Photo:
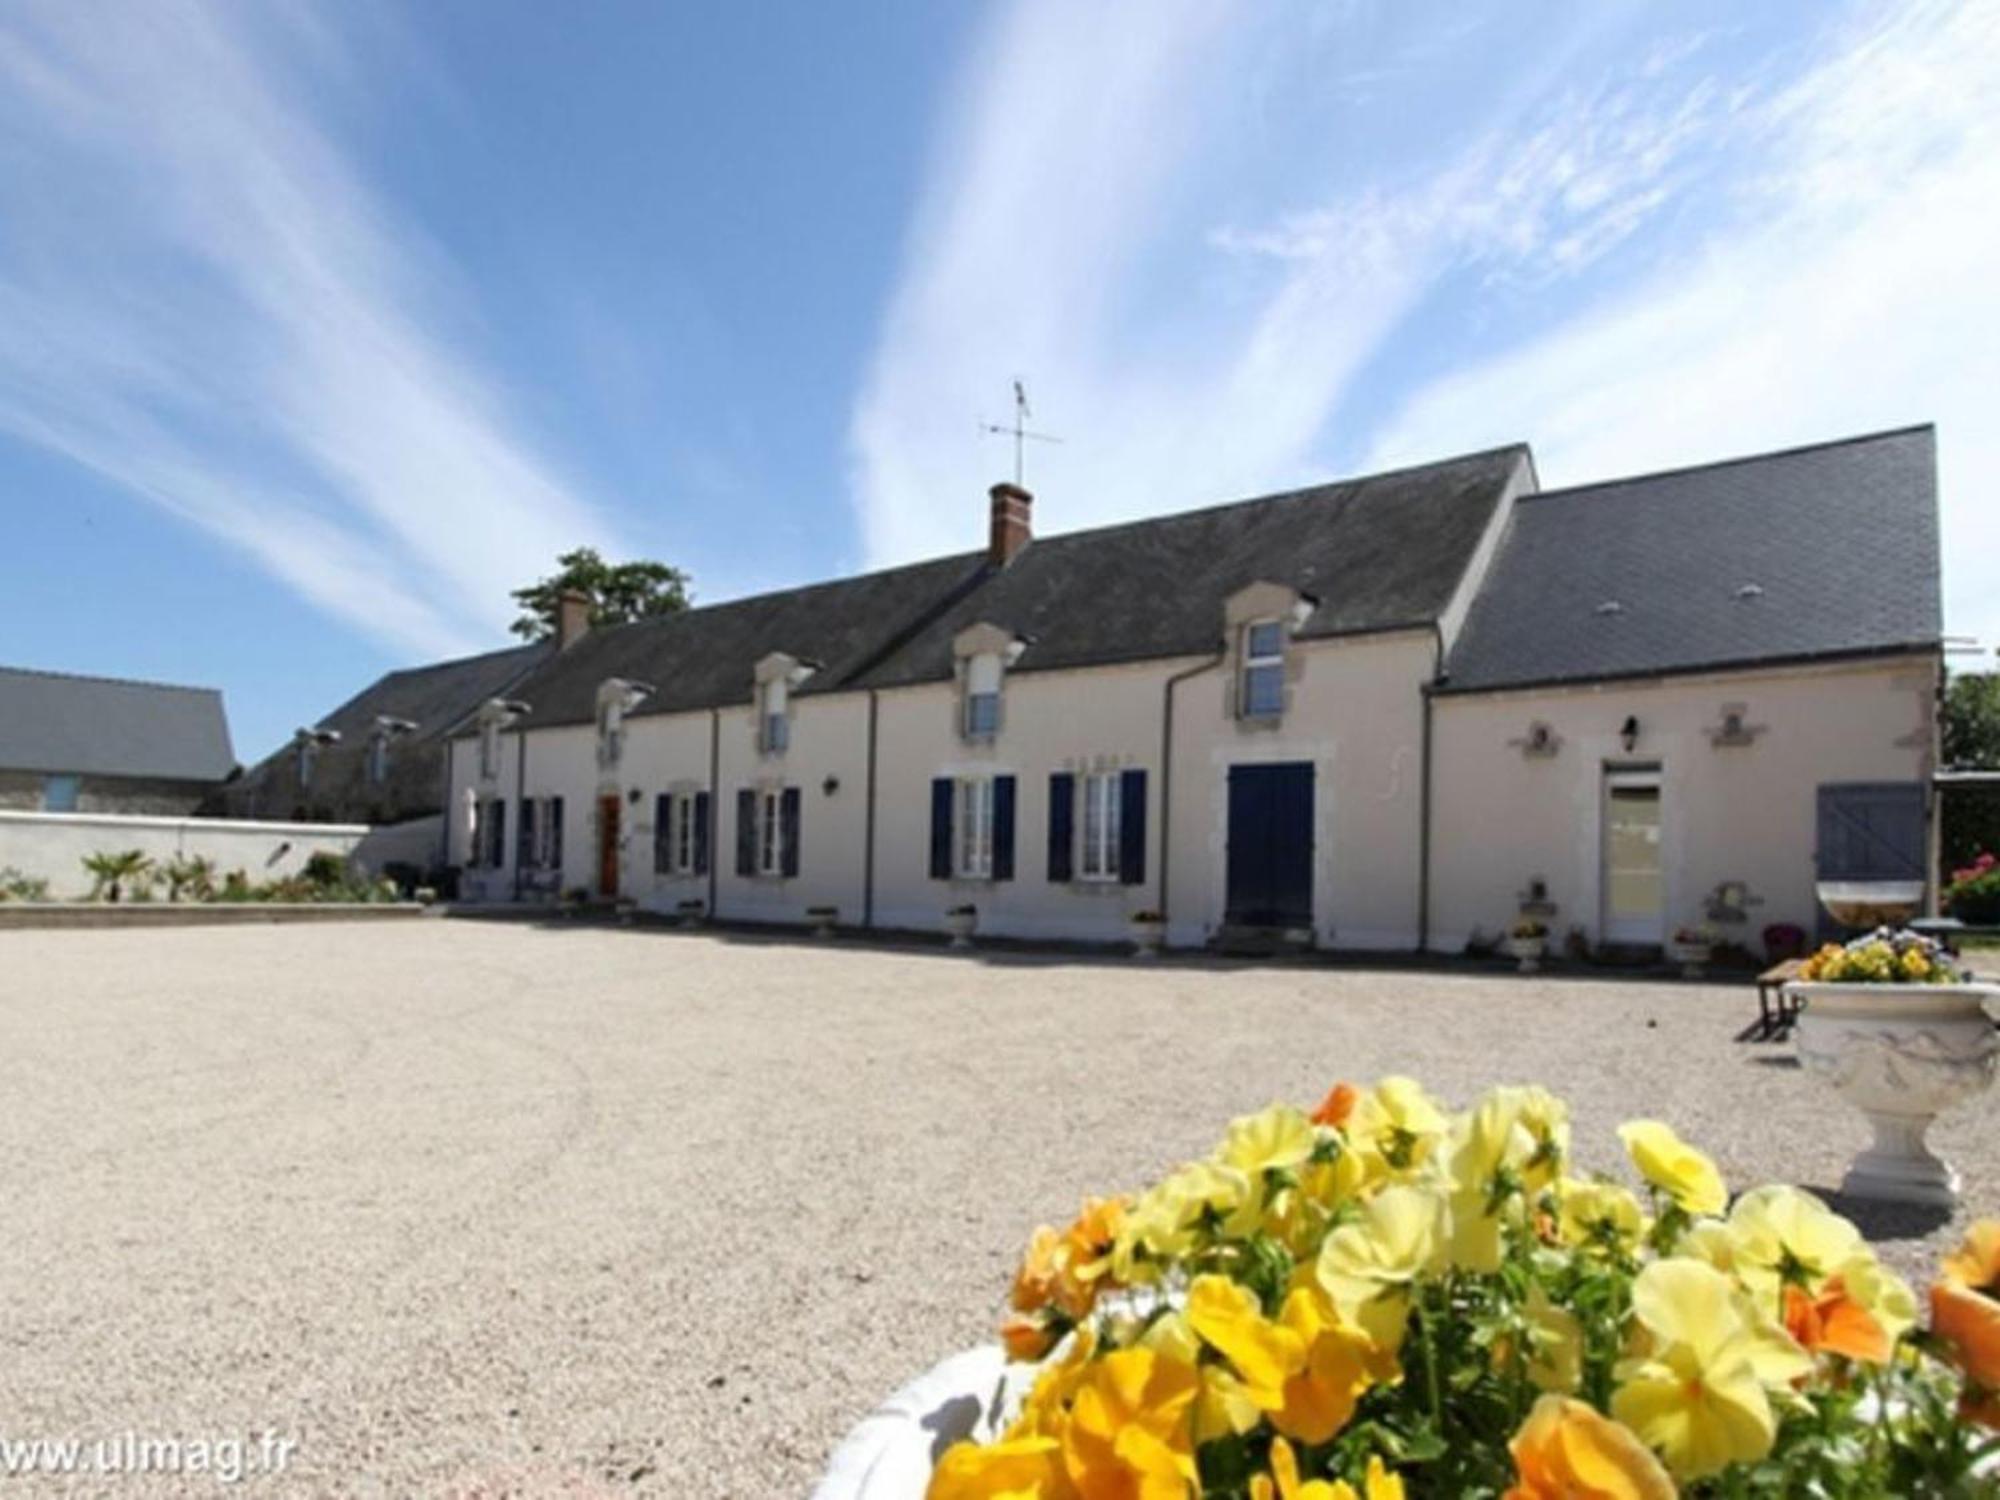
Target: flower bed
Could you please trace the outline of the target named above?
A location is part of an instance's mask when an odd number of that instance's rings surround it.
[[[1980,854],[1971,865],[1954,871],[1942,894],[1943,907],[1950,915],[1971,926],[2000,925],[2000,860],[1989,850]]]
[[[1776,1185],[1731,1198],[1713,1162],[1658,1121],[1630,1121],[1619,1133],[1643,1187],[1571,1175],[1568,1109],[1541,1088],[1495,1088],[1466,1112],[1449,1115],[1412,1080],[1390,1077],[1367,1089],[1338,1085],[1312,1114],[1281,1105],[1233,1122],[1215,1152],[1134,1196],[1089,1201],[1067,1230],[1036,1230],[1018,1272],[1001,1338],[1010,1357],[1042,1366],[999,1437],[947,1447],[927,1485],[934,1499],[1228,1496],[1252,1500],[1387,1500],[1407,1496],[1936,1495],[1977,1492],[2000,1426],[2000,1220],[1981,1224],[1943,1267],[1925,1330],[1912,1289],[1880,1263],[1854,1227],[1807,1193]]]

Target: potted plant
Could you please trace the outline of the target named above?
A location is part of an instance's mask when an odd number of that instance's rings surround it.
[[[1134,912],[1129,919],[1135,956],[1143,958],[1157,957],[1163,948],[1165,929],[1165,919],[1162,913],[1151,909]]]
[[[2000,1219],[1973,1225],[1959,1248],[1941,1258],[1927,1307],[1849,1223],[1811,1193],[1778,1184],[1733,1195],[1716,1162],[1660,1120],[1629,1120],[1617,1130],[1627,1163],[1623,1181],[1575,1171],[1568,1106],[1541,1087],[1498,1087],[1452,1112],[1404,1076],[1364,1087],[1339,1082],[1313,1111],[1282,1103],[1233,1121],[1210,1153],[1136,1193],[1089,1198],[1073,1222],[1030,1235],[993,1341],[946,1359],[887,1399],[835,1451],[814,1500],[1172,1495],[1178,1500],[1492,1495],[1670,1497],[1811,1494],[1833,1499],[1992,1493],[2000,1381]]]
[[[839,913],[836,905],[818,905],[807,908],[806,916],[811,926],[813,937],[820,939],[833,937]]]
[[[1805,956],[1809,939],[1804,929],[1795,923],[1781,922],[1767,925],[1761,930],[1767,965],[1775,965]]]
[[[950,946],[954,948],[971,948],[977,925],[977,907],[969,902],[948,908],[944,914],[945,928],[950,937]]]
[[[1668,943],[1668,958],[1680,965],[1682,977],[1691,980],[1700,979],[1711,960],[1716,939],[1713,930],[1704,925],[1678,927]]]
[[[1506,951],[1517,960],[1518,973],[1530,974],[1538,971],[1546,949],[1547,927],[1541,919],[1523,916],[1517,919],[1509,929],[1505,943]]]
[[[1981,852],[1970,866],[1954,871],[1942,894],[1942,904],[1947,914],[1968,926],[2000,926],[2000,860],[1991,852]]]
[[[1957,1202],[1959,1174],[1927,1149],[1925,1133],[1938,1114],[1990,1087],[2000,1055],[2000,1038],[1984,1005],[2000,988],[1970,981],[1940,944],[1915,932],[1883,928],[1843,945],[1830,943],[1804,962],[1800,975],[1785,990],[1804,1004],[1794,1032],[1803,1067],[1828,1083],[1871,1122],[1875,1141],[1850,1165],[1841,1191],[1854,1195],[1949,1208]]]
[[[701,926],[706,914],[706,902],[700,898],[687,898],[678,902],[676,907],[681,927],[691,929]]]

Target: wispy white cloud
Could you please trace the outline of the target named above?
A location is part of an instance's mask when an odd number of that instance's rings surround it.
[[[1613,251],[1678,191],[1689,160],[1738,107],[1734,97],[1646,58],[1581,88],[1559,66],[1573,39],[1550,39],[1548,65],[1516,84],[1500,81],[1444,147],[1384,173],[1346,172],[1336,187],[1300,191],[1306,207],[1245,219],[1230,169],[1259,151],[1260,122],[1298,100],[1241,109],[1229,91],[1244,54],[1280,50],[1298,15],[1192,3],[1079,7],[1034,0],[1008,10],[969,62],[962,106],[929,175],[925,201],[853,422],[855,497],[870,551],[879,561],[962,546],[976,539],[981,482],[1003,471],[1004,454],[979,444],[973,414],[995,407],[1009,374],[1028,372],[1066,446],[1034,455],[1047,523],[1063,528],[1229,497],[1324,474],[1324,437],[1365,371],[1444,279],[1462,271],[1526,284],[1579,273]],[[1444,24],[1418,17],[1394,54],[1416,58],[1459,45],[1478,18],[1462,12]],[[1313,161],[1303,142],[1288,137],[1262,144]]]
[[[1746,165],[1726,181],[1737,201],[1686,252],[1651,275],[1557,324],[1525,345],[1417,391],[1378,439],[1373,459],[1384,464],[1501,438],[1532,437],[1546,482],[1568,483],[1929,419],[1938,422],[1943,486],[1947,626],[2000,639],[2000,513],[1984,492],[2000,461],[1992,403],[2000,385],[2000,128],[2000,17],[1993,8],[1921,1],[1892,9],[1870,8],[1829,37],[1815,64],[1745,106],[1739,121]]]
[[[332,613],[402,650],[427,654],[482,646],[508,618],[506,592],[577,540],[607,540],[605,522],[522,439],[516,413],[473,355],[464,293],[441,258],[370,187],[325,120],[327,98],[360,84],[329,26],[310,8],[235,8],[168,1],[121,11],[115,26],[82,7],[25,0],[0,17],[0,189],[35,212],[12,215],[0,240],[0,428],[55,449],[225,540]]]

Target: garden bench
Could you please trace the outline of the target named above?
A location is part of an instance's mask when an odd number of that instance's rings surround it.
[[[1738,1035],[1737,1041],[1779,1041],[1788,1033],[1798,1014],[1798,1002],[1787,997],[1784,986],[1799,975],[1804,959],[1792,958],[1774,965],[1758,974],[1756,982],[1760,1016]]]

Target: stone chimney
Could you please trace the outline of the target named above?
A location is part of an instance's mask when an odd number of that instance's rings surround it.
[[[1003,568],[1030,543],[1033,494],[1015,484],[1001,482],[990,489],[989,562]]]
[[[592,603],[590,595],[580,589],[568,589],[558,596],[556,623],[556,643],[559,650],[567,648],[589,631]]]

